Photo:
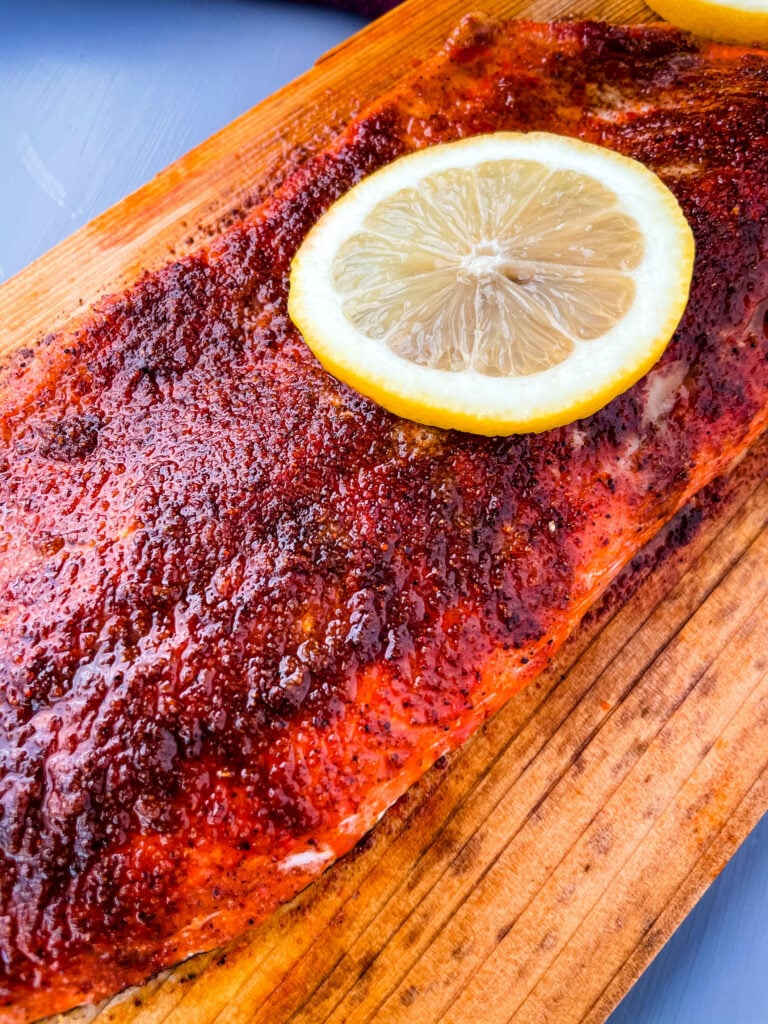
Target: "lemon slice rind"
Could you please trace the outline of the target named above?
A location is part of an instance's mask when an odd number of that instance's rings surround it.
[[[694,255],[693,235],[672,193],[642,164],[607,149],[549,133],[505,133],[501,132],[433,147],[403,157],[369,176],[335,203],[311,230],[292,263],[288,313],[325,369],[397,415],[436,426],[492,435],[546,430],[594,413],[644,375],[661,356],[682,315],[687,300]],[[574,340],[574,351],[560,364],[522,377],[490,377],[470,369],[459,372],[416,364],[363,334],[344,316],[341,297],[333,285],[334,260],[339,248],[381,201],[423,177],[454,168],[470,168],[495,159],[537,160],[552,170],[568,170],[594,177],[617,195],[621,207],[635,219],[644,238],[647,256],[633,273],[637,296],[627,314],[601,337],[587,341]]]
[[[697,35],[727,43],[764,46],[768,43],[768,6],[764,0],[729,0],[722,2],[715,0],[648,0],[650,7],[673,25]]]

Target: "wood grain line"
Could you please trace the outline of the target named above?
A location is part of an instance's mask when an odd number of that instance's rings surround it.
[[[625,859],[617,865],[615,852],[606,862],[609,866],[610,872],[597,896],[598,901],[642,845],[646,835],[642,833],[637,839],[636,843],[628,848]],[[647,751],[622,782],[622,787],[631,786],[633,776],[645,768],[644,763],[656,748],[664,731],[669,729],[677,716],[687,713],[684,705],[680,705],[665,723],[649,746]],[[585,836],[595,830],[590,827],[578,837],[547,880],[542,889],[552,887],[556,875],[562,874],[565,866],[573,859],[575,850],[585,844]],[[664,805],[661,814],[675,800],[699,768],[698,763],[692,772],[681,779],[676,789],[668,795],[668,803]],[[551,901],[529,900],[520,915],[534,916],[539,913],[538,908],[542,906],[551,907]],[[621,801],[621,791],[616,791],[604,804],[595,820],[606,818],[617,801]],[[467,984],[476,987],[485,974],[487,960],[480,964],[474,963],[474,971]],[[742,701],[725,722],[722,728],[727,731],[730,724],[748,700],[750,695],[759,684],[755,682]],[[454,1003],[459,1002],[466,991],[465,987],[460,987],[451,1002],[442,1008],[441,1019]],[[536,970],[543,974],[547,968],[546,959],[535,953],[536,963]],[[585,921],[591,908],[573,923],[574,932]],[[531,987],[530,991],[524,992],[521,1006],[525,1006],[525,1000],[533,990]],[[497,947],[493,947],[489,952],[489,957],[498,956]],[[765,635],[765,613],[759,623],[763,628],[761,634]],[[396,1013],[390,1017],[393,1021],[399,1019]],[[517,1011],[509,1019],[516,1019]],[[701,679],[707,679],[708,672]],[[491,1018],[496,1021],[496,1014]]]
[[[734,731],[734,723],[738,720],[743,720],[739,736],[751,730],[752,717],[757,711],[760,715],[761,721],[760,743],[764,743],[766,737],[765,728],[766,709],[768,705],[766,698],[766,686],[767,678],[765,674],[758,677],[747,697],[728,722],[723,731],[723,737]],[[716,747],[714,752],[705,756],[680,789],[679,793],[695,787],[698,793],[698,786],[693,786],[697,776],[701,774],[702,769],[713,756],[722,756]],[[532,1011],[522,1016],[516,1013],[509,1019],[516,1022],[540,1020],[541,1007],[536,1005]],[[765,639],[768,635],[768,608],[764,605],[760,615],[761,637]],[[641,851],[648,858],[647,843],[638,843],[633,858]],[[685,875],[683,881],[694,871],[700,857]],[[643,930],[648,933],[654,926],[650,921]],[[589,915],[597,911],[593,907],[583,920],[585,924]],[[705,853],[710,843],[709,838],[705,842]],[[718,773],[722,773],[722,764],[718,768]],[[624,867],[631,863],[631,857]],[[670,804],[664,813],[669,812]],[[594,960],[590,963],[594,969]],[[751,699],[756,694],[756,699]],[[618,872],[613,881],[618,877]]]
[[[665,909],[656,919],[646,938],[633,949],[603,990],[596,998],[594,1004],[578,1024],[602,1024],[606,1017],[641,974],[696,903],[712,880],[720,873],[741,841],[758,823],[768,806],[768,770],[764,769],[703,856],[692,867],[685,879],[670,899]]]
[[[727,721],[722,733],[726,734],[735,722],[744,717],[745,709],[752,713],[753,707],[765,702],[764,692],[767,676],[764,674],[756,680],[742,702]],[[638,853],[643,850],[648,838],[644,835],[640,837],[626,859],[608,880],[597,903],[589,908],[579,921],[577,927],[583,926],[608,891]],[[707,754],[681,783],[671,799],[664,807],[666,813],[686,789],[690,787],[692,782],[701,770],[701,765],[706,759]],[[527,1003],[536,993],[536,989],[542,984],[543,975],[518,1009],[508,1018],[508,1022],[524,1019],[538,1020],[538,1009],[521,1017],[519,1012],[524,1010]],[[768,609],[764,604],[758,619],[762,628],[759,639],[768,641]],[[557,958],[567,957],[569,947],[564,946]],[[750,700],[758,692],[758,701]],[[711,837],[707,842],[706,848],[715,837]],[[686,877],[696,868],[694,864]]]
[[[508,859],[512,846],[535,816],[535,809],[543,803],[538,797],[534,804],[527,809],[525,818],[498,850],[490,857],[486,854],[483,870],[475,880],[471,894],[459,903],[457,912],[463,915],[469,914],[468,904],[482,902],[481,892],[489,877],[503,860]],[[682,710],[689,696],[697,687],[714,661],[718,652],[728,643],[716,647],[712,644],[697,666],[695,675],[687,680],[684,695],[676,690],[668,718],[661,718],[657,729],[643,739],[644,744],[651,744]],[[514,929],[571,852],[569,846],[532,890],[511,920]],[[586,822],[576,836],[574,842],[580,841],[590,830],[597,817],[602,816],[625,780],[623,775],[614,785],[608,785],[600,794],[599,810],[595,816]],[[426,946],[420,946],[419,963],[430,947],[437,943],[455,945],[455,937],[451,934],[446,938],[443,933],[455,925],[455,918],[452,913],[434,933]],[[369,1021],[389,1003],[394,992],[403,985],[405,977],[410,975],[406,972],[398,975],[391,987],[369,1015],[358,1018],[353,1012],[344,1018],[350,1021]],[[570,781],[573,768],[572,764],[565,764],[554,786],[548,787],[547,796],[550,803],[557,789]],[[759,539],[749,550],[757,547],[748,563],[750,568],[761,563],[761,559],[768,550],[768,541]],[[611,712],[603,728],[610,728],[610,717],[619,716],[622,706],[636,696],[634,685]],[[745,573],[738,570],[745,564],[740,559],[732,573],[731,590],[743,588]],[[666,649],[658,658],[651,671],[659,673],[662,663],[668,664],[673,660]],[[473,961],[473,978],[481,973],[485,957],[480,957],[476,952]],[[693,619],[710,615],[709,602],[705,603]],[[399,1012],[389,1005],[386,1020],[399,1020]],[[733,637],[743,622],[743,618],[727,631],[727,640]],[[720,602],[724,600],[720,589],[708,600]],[[415,986],[420,987],[421,972],[417,968]],[[457,971],[450,978],[451,984],[456,985]],[[634,764],[628,768],[627,777],[637,768]],[[444,1013],[452,1004],[452,1000],[442,1008]],[[422,1000],[421,1013],[425,1012],[425,1000]],[[494,950],[491,946],[487,951],[488,956]],[[637,743],[637,736],[632,736],[632,742]],[[768,580],[763,589],[768,592]],[[330,1015],[325,1019],[331,1021],[334,1016]],[[433,1019],[440,1019],[436,1013]]]

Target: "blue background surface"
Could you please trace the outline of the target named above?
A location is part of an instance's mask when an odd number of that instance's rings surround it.
[[[309,5],[248,0],[125,0],[72,3],[0,1],[0,281],[11,276],[66,235],[145,182],[160,169],[308,67],[328,48],[363,26],[364,18]],[[768,1024],[768,818],[763,821],[610,1019],[610,1024]]]

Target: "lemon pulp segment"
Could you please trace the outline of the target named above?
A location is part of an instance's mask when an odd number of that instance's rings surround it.
[[[693,243],[690,230],[672,194],[643,166],[602,148],[543,133],[498,133],[434,147],[403,157],[364,180],[330,208],[307,237],[292,266],[289,312],[313,351],[330,371],[393,411],[427,423],[491,433],[546,429],[594,411],[636,380],[660,356],[685,306],[692,271]]]
[[[540,162],[502,159],[472,168],[455,168],[436,173],[382,201],[340,247],[333,268],[333,284],[342,299],[343,315],[361,332],[386,344],[392,351],[418,364],[449,370],[472,370],[494,376],[530,374],[553,366],[570,356],[576,341],[600,337],[627,313],[636,292],[631,273],[642,260],[644,243],[636,222],[619,208],[615,195],[592,177],[565,170],[552,171]]]

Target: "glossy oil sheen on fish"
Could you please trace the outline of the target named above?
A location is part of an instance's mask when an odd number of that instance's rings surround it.
[[[348,849],[440,754],[458,745],[498,706],[541,670],[587,609],[647,539],[763,430],[768,415],[768,54],[695,42],[669,28],[469,23],[437,58],[349,125],[333,144],[298,167],[267,202],[195,254],[140,279],[128,292],[105,300],[78,325],[13,358],[0,382],[0,1020],[22,1021],[115,991],[264,917]],[[292,255],[319,214],[365,174],[412,149],[496,129],[556,131],[616,149],[651,166],[674,191],[695,232],[698,254],[689,307],[670,346],[652,373],[593,417],[544,434],[490,439],[426,428],[395,418],[325,374],[286,317],[286,281]]]

